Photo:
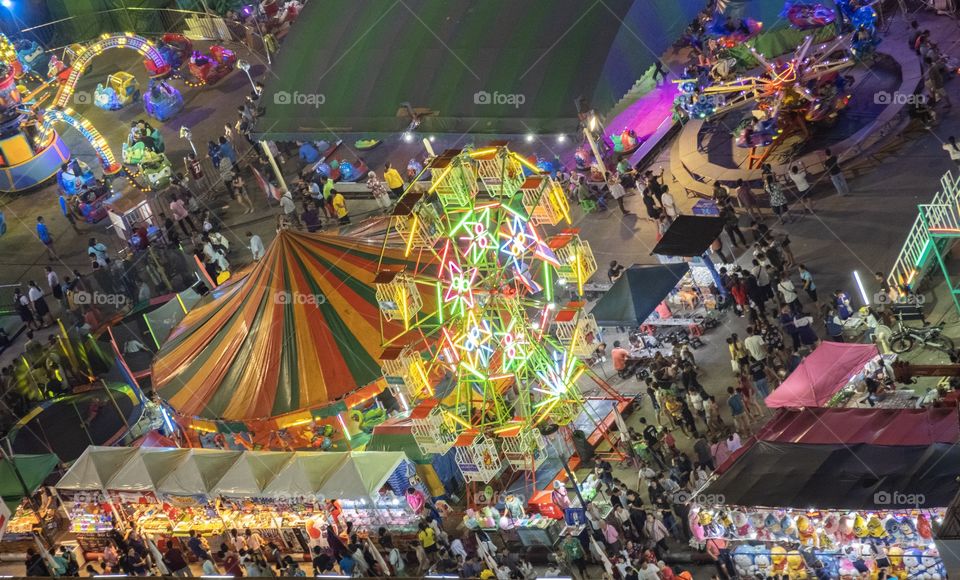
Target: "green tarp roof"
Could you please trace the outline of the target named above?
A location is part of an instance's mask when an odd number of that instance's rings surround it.
[[[623,274],[600,299],[591,311],[598,325],[608,327],[641,325],[657,306],[678,283],[688,270],[688,264],[684,262],[678,264],[643,266],[633,266],[625,270]]]
[[[590,100],[602,80],[608,55],[635,0],[609,0],[593,5],[576,0],[483,0],[407,0],[401,3],[384,0],[328,0],[308,3],[284,41],[265,83],[264,114],[253,133],[270,139],[287,140],[339,133],[392,133],[403,130],[410,123],[402,103],[433,112],[422,119],[422,131],[523,134],[573,132],[578,124],[575,100],[582,95]],[[633,50],[635,59],[653,59],[638,39]],[[620,94],[638,78],[636,74]]]
[[[14,469],[14,465],[31,495],[38,489],[58,464],[59,460],[55,454],[44,454],[40,455],[17,455],[13,457],[13,463],[5,459],[0,460],[0,495],[11,509],[11,513],[15,511],[17,506],[24,497],[24,489]]]

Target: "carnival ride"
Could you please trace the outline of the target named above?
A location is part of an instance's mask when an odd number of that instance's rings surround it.
[[[578,381],[588,375],[613,399],[622,400],[580,360],[596,350],[598,329],[591,316],[583,312],[581,301],[557,307],[554,284],[568,285],[579,294],[597,267],[590,245],[572,228],[551,237],[544,236],[540,226],[570,223],[568,202],[559,184],[501,142],[473,150],[448,150],[426,162],[433,179],[428,186],[410,186],[392,213],[390,227],[403,241],[404,250],[416,266],[398,267],[383,259],[376,279],[377,298],[383,319],[403,331],[395,334],[384,333],[383,369],[399,400],[412,407],[413,436],[424,453],[443,453],[455,447],[458,464],[467,482],[489,482],[507,465],[533,472],[547,456],[542,429],[570,425],[579,415],[591,413]],[[412,336],[422,336],[434,346],[425,354],[396,345]],[[434,294],[435,308],[426,307],[425,293]]]
[[[168,118],[182,107],[182,98],[176,90],[163,80],[177,70],[174,66],[193,45],[178,35],[165,35],[158,46],[148,39],[129,33],[111,35],[106,34],[88,45],[76,44],[67,48],[63,61],[51,56],[47,69],[47,78],[35,73],[41,65],[35,43],[19,42],[17,51],[6,37],[0,37],[0,57],[6,65],[0,77],[0,110],[3,120],[0,129],[0,191],[14,192],[29,189],[54,176],[62,164],[69,160],[70,152],[53,127],[58,123],[66,123],[79,131],[95,150],[105,175],[115,175],[123,169],[102,134],[88,121],[71,109],[80,77],[95,57],[110,49],[123,48],[135,50],[145,57],[145,66],[151,77],[151,87],[144,99],[148,114],[162,120]],[[107,108],[118,108],[140,97],[136,79],[128,73],[114,73],[108,80],[107,86],[96,90],[94,104]],[[29,57],[29,64],[22,63],[19,56]],[[163,180],[149,180],[149,185],[154,186]],[[18,88],[16,82],[19,77],[22,85]],[[29,77],[24,71],[35,71]]]
[[[788,60],[769,60],[751,47],[752,56],[762,65],[759,72],[729,80],[682,79],[678,81],[680,90],[676,103],[693,118],[704,119],[715,118],[748,106],[754,106],[750,116],[739,123],[735,135],[737,147],[751,148],[749,159],[751,168],[759,166],[787,136],[795,135],[808,136],[807,123],[833,119],[849,103],[851,78],[841,75],[842,71],[855,65],[849,37],[841,36],[830,42],[814,47],[812,37],[807,37]]]
[[[198,51],[194,51],[190,59],[188,67],[191,74],[205,84],[214,84],[231,72],[236,67],[237,57],[234,52],[220,45],[212,45],[209,54],[203,54]]]

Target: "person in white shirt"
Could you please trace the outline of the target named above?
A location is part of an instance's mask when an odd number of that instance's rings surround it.
[[[808,180],[808,175],[805,170],[796,165],[792,165],[788,174],[797,189],[797,196],[806,211],[811,214],[813,214],[812,203],[809,198],[809,194],[811,187]]]
[[[294,201],[292,195],[289,191],[284,191],[279,201],[283,215],[287,217],[291,222],[298,225],[299,223],[298,216],[296,212],[295,202]]]
[[[759,335],[752,326],[747,328],[748,337],[744,341],[744,346],[751,358],[755,361],[764,361],[767,355],[765,342],[762,336]]]
[[[800,305],[795,287],[789,278],[784,278],[778,283],[777,288],[782,296],[784,304],[788,306],[795,312],[800,312]]]
[[[736,432],[732,432],[726,441],[729,452],[733,453],[742,447],[741,438]]]
[[[679,213],[673,196],[668,189],[665,188],[660,200],[663,210],[671,222],[676,219]]]
[[[249,240],[249,247],[254,261],[259,261],[265,253],[265,248],[261,238],[249,231],[245,233]]]

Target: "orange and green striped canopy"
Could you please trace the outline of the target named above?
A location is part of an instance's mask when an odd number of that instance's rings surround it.
[[[411,272],[416,266],[403,258],[403,251],[323,234],[309,234],[282,230],[264,256],[243,279],[226,286],[223,295],[192,310],[177,327],[153,363],[153,384],[158,393],[183,415],[236,420],[260,419],[323,406],[381,378],[382,336],[398,336],[403,329],[381,319],[373,283],[379,265],[407,266]],[[436,305],[433,292],[422,291],[425,312],[432,312]]]

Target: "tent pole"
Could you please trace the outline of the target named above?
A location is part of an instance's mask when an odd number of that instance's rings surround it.
[[[712,261],[706,252],[704,252],[701,257],[704,265],[710,273],[718,290],[722,297],[726,298],[728,296],[728,292],[722,283],[721,279]]]

